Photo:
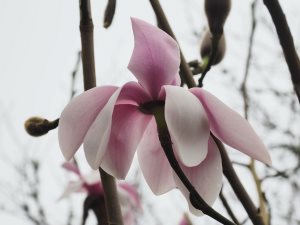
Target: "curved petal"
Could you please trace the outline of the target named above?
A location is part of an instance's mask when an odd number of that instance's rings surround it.
[[[176,187],[172,175],[172,169],[162,149],[158,137],[157,128],[154,117],[149,124],[138,147],[137,151],[139,163],[141,169],[146,181],[154,194],[159,195],[167,192],[172,189]]]
[[[96,183],[100,183],[101,181],[99,174],[99,171],[97,170],[92,170],[89,174],[85,174],[83,177],[84,182],[86,183],[84,184],[91,185],[92,185]]]
[[[142,103],[144,103],[152,100],[151,96],[150,96],[140,84],[136,82],[129,82],[125,84],[121,91],[116,103],[116,105],[127,104],[134,105],[136,106]]]
[[[218,196],[220,192],[222,184],[222,163],[220,154],[218,149],[215,143],[210,136],[209,143],[209,148],[207,156],[203,162],[199,165],[195,167],[187,167],[181,164],[181,167],[184,173],[203,199],[210,205],[214,203]],[[189,204],[190,211],[195,215],[202,215],[202,212],[193,207],[189,199],[189,193],[188,191],[180,180],[174,172],[174,179],[178,187],[186,198]]]
[[[62,113],[60,117],[58,129],[59,144],[63,154],[66,160],[70,160],[82,143],[85,136],[90,126],[113,93],[117,90],[117,87],[109,86],[104,86],[102,87],[97,87],[89,90],[74,98],[65,108]]]
[[[204,109],[196,97],[187,90],[180,87],[172,86],[165,86],[166,93],[165,108],[165,114],[166,120],[172,140],[179,157],[183,163],[187,166],[194,166],[198,165],[202,161],[203,161],[207,154],[208,141],[210,132],[209,129],[208,120]]]
[[[231,109],[214,96],[208,92],[202,89],[197,88],[189,89],[193,94],[197,96],[202,103],[207,113],[209,120],[210,124],[210,128],[213,134],[217,137],[223,142],[232,147],[248,155],[253,158],[263,162],[267,164],[271,164],[271,160],[267,150],[264,145],[251,126],[246,120],[237,113]]]
[[[160,29],[141,20],[133,18],[132,20],[132,24],[134,35],[134,48],[128,68],[132,72],[139,82],[148,92],[156,100],[162,85],[171,84],[174,80],[178,72],[180,61],[180,55],[179,48],[175,40],[170,37],[170,36]]]
[[[106,152],[103,158],[100,167],[108,173],[119,179],[123,179],[125,178],[130,167],[133,159],[134,154],[145,130],[151,118],[151,115],[146,115],[140,112],[136,106],[130,105],[117,105],[114,110],[112,120],[112,124],[109,143],[108,144]]]
[[[100,112],[89,129],[84,139],[84,148],[86,157],[88,162],[93,169],[98,169],[101,163],[101,161],[107,149],[109,141],[111,131],[112,121],[113,112],[116,104],[121,105],[130,105],[136,107],[139,101],[147,101],[149,97],[141,88],[139,85],[134,82],[128,82],[117,90],[116,90],[107,103]]]
[[[88,191],[84,188],[82,181],[72,181],[68,183],[68,184],[61,195],[58,199],[58,201],[65,198],[69,197],[72,193],[84,192]]]
[[[122,183],[118,183],[118,187],[120,188],[119,190],[121,189],[125,191],[129,198],[131,203],[137,208],[141,209],[141,204],[137,190],[135,187],[127,183],[123,182]]]
[[[62,165],[62,167],[68,171],[75,173],[79,177],[81,178],[81,173],[79,169],[75,164],[74,162],[64,162]]]
[[[98,169],[99,166],[107,148],[109,140],[111,130],[112,118],[113,111],[117,100],[122,89],[122,86],[113,94],[92,124],[89,129],[84,139],[84,150],[86,158],[90,166],[94,169]]]

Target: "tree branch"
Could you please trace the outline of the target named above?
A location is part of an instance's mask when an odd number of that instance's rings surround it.
[[[244,207],[254,225],[264,225],[262,218],[258,212],[258,211],[254,204],[247,193],[235,172],[233,167],[227,154],[224,146],[223,143],[212,134],[211,135],[215,141],[220,151],[222,159],[223,172],[226,177],[230,183],[236,195],[237,196]]]
[[[236,225],[241,225],[240,223],[234,214],[226,198],[223,193],[223,189],[221,189],[221,191],[219,195],[221,201],[228,214],[229,215]]]
[[[291,79],[299,102],[300,104],[300,63],[299,58],[296,51],[292,35],[284,13],[282,9],[278,0],[263,0],[263,1],[269,12],[271,16],[276,29],[279,40],[289,69],[291,75]]]
[[[232,187],[246,210],[250,218],[255,225],[264,225],[261,217],[260,217],[254,204],[245,190],[233,168],[231,162],[223,145],[221,141],[212,135],[218,146],[222,156],[223,172],[227,178]],[[176,40],[176,39],[169,25],[166,17],[160,5],[158,0],[149,0],[152,6],[158,20],[158,22],[161,26],[161,30],[162,29]],[[196,85],[191,72],[188,65],[185,60],[181,60],[181,66],[188,69],[181,71],[181,76],[185,82],[188,80],[191,81],[186,85],[190,88],[195,87]]]
[[[173,150],[171,137],[165,119],[164,110],[164,106],[157,106],[152,109],[154,117],[156,121],[159,139],[162,147],[170,165],[181,181],[189,192],[190,201],[195,208],[201,210],[205,214],[209,216],[219,222],[225,225],[235,225],[235,224],[220,214],[207,204],[203,198],[199,194],[195,188],[186,176],[182,170],[176,158]]]
[[[82,53],[83,72],[84,78],[84,85],[85,91],[96,86],[95,66],[94,57],[93,27],[93,23],[91,15],[91,8],[89,0],[80,0],[80,29],[81,33]],[[99,169],[103,186],[105,201],[108,223],[109,224],[119,225],[123,225],[122,216],[118,196],[115,179],[111,176],[106,173],[100,168]]]

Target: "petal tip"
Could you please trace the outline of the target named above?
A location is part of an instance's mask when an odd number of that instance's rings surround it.
[[[272,166],[272,160],[268,152],[267,153],[267,154],[263,162],[268,166]]]

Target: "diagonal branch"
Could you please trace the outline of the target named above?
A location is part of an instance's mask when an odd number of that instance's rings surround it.
[[[254,204],[248,194],[245,190],[233,168],[232,164],[228,156],[224,146],[222,142],[218,139],[212,135],[220,151],[222,156],[223,172],[227,178],[234,191],[240,200],[247,212],[254,225],[264,225],[262,218],[260,217]],[[159,0],[149,0],[152,6],[159,23],[162,29],[176,40],[175,36],[170,27],[166,17],[159,3]],[[192,81],[186,84],[190,88],[197,86],[196,85],[191,72],[185,60],[181,60],[181,64],[188,69],[186,70],[182,70],[181,75],[185,81],[189,80]]]
[[[269,12],[271,16],[276,29],[279,40],[286,60],[291,75],[291,79],[299,102],[300,104],[300,63],[299,58],[296,51],[292,35],[284,13],[282,9],[278,0],[263,0],[263,1]]]
[[[234,169],[226,152],[226,150],[222,142],[213,135],[211,133],[211,135],[216,143],[220,151],[222,159],[223,172],[226,177],[230,183],[236,195],[239,199],[243,205],[249,216],[254,225],[264,225],[262,218],[258,212],[256,207],[254,204],[246,191],[243,186],[234,170]]]

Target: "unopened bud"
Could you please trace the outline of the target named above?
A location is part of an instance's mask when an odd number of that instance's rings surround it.
[[[105,27],[103,28],[108,28],[111,24],[113,20],[115,13],[116,4],[116,0],[108,0],[108,2],[105,10],[103,26]]]
[[[221,35],[223,32],[223,27],[231,8],[231,0],[205,0],[205,10],[209,25],[210,30],[213,35]]]
[[[27,120],[26,120],[24,125],[25,129],[29,135],[37,137],[40,136],[41,136],[47,133],[51,130],[56,128],[58,125],[58,119],[53,121],[49,121],[46,119],[38,117],[32,117]]]
[[[200,54],[201,54],[202,59],[209,58],[212,50],[212,36],[210,32],[208,31],[207,31],[201,44]],[[226,49],[226,44],[224,34],[219,38],[217,49],[212,62],[211,65],[215,65],[219,63],[224,57]]]

